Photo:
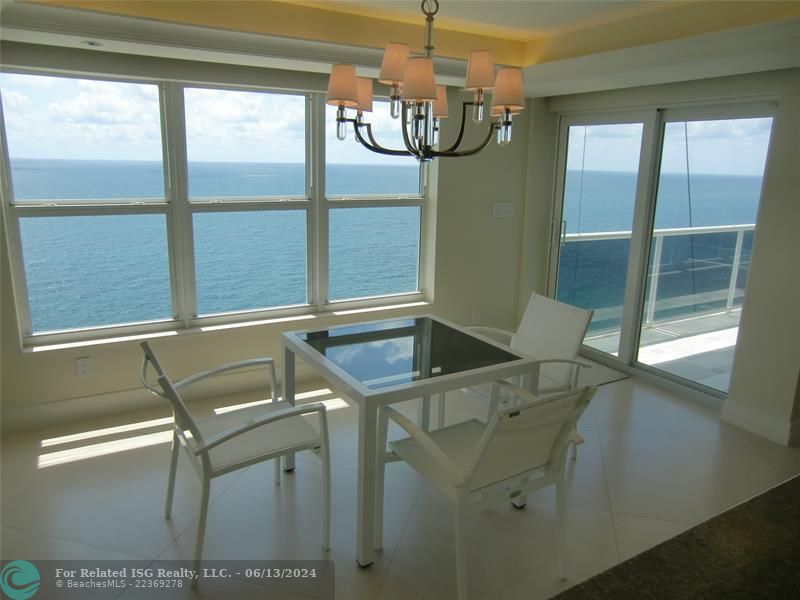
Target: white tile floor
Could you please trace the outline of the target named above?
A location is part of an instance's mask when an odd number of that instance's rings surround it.
[[[800,449],[786,449],[719,422],[717,415],[633,379],[602,386],[579,426],[586,441],[568,472],[568,580],[560,581],[554,574],[554,507],[552,490],[542,490],[530,498],[527,509],[518,511],[505,504],[475,516],[468,528],[471,598],[546,598],[648,548],[800,472]],[[151,411],[28,433],[8,435],[2,441],[2,558],[57,559],[141,558],[168,560],[190,557],[194,540],[199,484],[185,461],[181,460],[172,520],[164,520],[162,513],[169,447],[157,433],[167,429],[163,423],[115,433],[96,430],[161,418],[167,413]],[[298,456],[298,469],[279,486],[273,486],[270,464],[259,465],[214,481],[206,541],[206,558],[278,559],[330,559],[335,560],[337,599],[454,598],[454,556],[450,506],[443,496],[402,463],[389,464],[387,476],[385,545],[372,567],[360,570],[355,564],[355,410],[329,398],[334,472],[332,548],[328,555],[319,548],[319,464],[314,456]],[[451,420],[484,412],[481,403],[464,398],[447,402]],[[86,439],[56,440],[51,438],[80,433]],[[192,410],[209,410],[212,405],[195,403]],[[246,401],[253,397],[226,398],[227,403]]]

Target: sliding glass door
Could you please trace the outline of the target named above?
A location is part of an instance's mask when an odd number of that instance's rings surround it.
[[[613,355],[618,354],[638,175],[643,126],[641,122],[602,124],[589,124],[577,122],[566,129],[566,152],[562,183],[563,189],[563,204],[558,261],[556,297],[561,302],[592,309],[594,313],[585,342],[589,346]]]
[[[645,299],[642,311],[637,358],[639,363],[722,392],[727,392],[749,264],[772,119],[768,117],[690,120],[666,111],[664,120],[655,208],[649,255]]]
[[[560,301],[595,310],[585,341],[588,352],[717,394],[727,393],[749,265],[772,120],[770,105],[730,106],[687,109],[665,109],[620,116],[571,116],[562,118],[556,210],[561,219],[555,219],[549,292]]]

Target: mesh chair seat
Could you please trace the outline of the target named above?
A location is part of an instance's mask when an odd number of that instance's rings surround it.
[[[214,470],[222,470],[239,463],[259,458],[287,448],[296,448],[304,446],[312,447],[319,446],[320,433],[303,416],[295,416],[264,425],[236,437],[210,450],[209,455]],[[274,407],[268,405],[254,407],[228,412],[205,419],[197,420],[196,424],[204,439],[208,439],[231,428],[241,426],[283,407],[278,406]]]

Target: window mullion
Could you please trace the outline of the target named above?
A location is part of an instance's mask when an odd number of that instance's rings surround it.
[[[325,96],[320,93],[313,93],[311,97],[311,128],[311,138],[308,144],[311,148],[311,156],[310,167],[312,171],[311,191],[313,231],[314,247],[314,268],[316,275],[315,290],[316,296],[310,299],[320,312],[328,302],[329,292],[329,259],[328,252],[329,220],[325,181],[326,163],[325,137],[326,113]]]
[[[0,170],[2,177],[0,177],[0,196],[2,223],[5,227],[13,293],[15,300],[15,304],[20,342],[32,333],[32,324],[30,313],[26,277],[23,263],[22,248],[19,227],[18,215],[12,205],[13,197],[13,189],[7,141],[2,97],[0,97]]]
[[[171,284],[175,317],[183,323],[184,327],[189,327],[196,314],[196,289],[194,275],[194,258],[193,227],[191,207],[188,201],[188,160],[186,146],[185,110],[182,85],[175,83],[164,83],[162,89],[162,128],[166,183],[165,189],[169,207],[167,220],[170,257]]]

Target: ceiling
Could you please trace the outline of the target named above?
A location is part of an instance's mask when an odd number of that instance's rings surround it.
[[[434,31],[437,77],[442,84],[463,85],[464,61],[470,49],[492,49],[496,63],[523,67],[527,96],[548,96],[697,79],[800,66],[800,1],[709,0],[441,0]],[[200,61],[327,73],[332,63],[349,62],[359,66],[360,75],[375,77],[386,41],[406,41],[418,52],[424,40],[424,23],[417,0],[224,0],[0,0],[0,37],[3,41],[87,49],[87,39],[101,43],[91,51],[186,59]]]
[[[582,29],[640,14],[654,12],[680,4],[686,4],[689,0],[614,0],[496,0],[492,1],[470,0],[440,0],[439,11],[436,16],[437,26],[449,29],[492,36],[506,36],[517,41],[527,41],[571,30]],[[402,22],[421,22],[420,0],[330,0],[319,2],[299,0],[293,3],[330,10],[334,10]]]

